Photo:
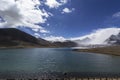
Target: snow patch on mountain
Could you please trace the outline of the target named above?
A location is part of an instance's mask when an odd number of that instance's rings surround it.
[[[116,35],[111,35],[105,42],[109,44],[113,44],[120,45],[120,33]]]

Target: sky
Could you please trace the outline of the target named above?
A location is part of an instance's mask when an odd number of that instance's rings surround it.
[[[120,27],[120,0],[0,0],[0,28],[17,28],[33,35],[37,37],[39,37],[44,38],[49,40],[50,39],[54,40],[55,39],[62,40],[74,38],[74,39],[88,35],[94,33],[92,32],[97,32],[101,29],[105,31],[106,29],[110,29],[112,33],[113,29],[118,30]]]

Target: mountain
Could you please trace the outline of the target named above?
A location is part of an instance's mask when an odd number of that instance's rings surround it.
[[[30,46],[28,47],[36,46],[41,47],[50,45],[49,44],[49,42],[44,40],[40,38],[41,39],[38,39],[35,37],[22,31],[15,28],[4,28],[0,29],[0,47],[21,47]]]
[[[111,35],[105,42],[109,44],[111,44],[120,45],[120,33],[116,35]]]
[[[86,38],[73,40],[75,42],[82,45],[82,44],[86,44],[90,43],[91,39],[87,37]]]
[[[3,28],[1,29],[0,30],[0,47],[4,48],[8,47],[6,48],[11,47],[9,48],[14,47],[14,48],[18,47],[16,48],[21,47],[71,47],[76,46],[76,43],[70,41],[62,42],[50,42],[45,40],[41,38],[39,38],[39,39],[27,33],[15,28]]]
[[[76,47],[78,44],[72,41],[68,41],[68,40],[64,42],[53,42],[53,45],[57,47]]]

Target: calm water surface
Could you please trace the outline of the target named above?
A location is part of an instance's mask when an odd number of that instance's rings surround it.
[[[0,72],[11,71],[15,71],[36,72],[50,72],[48,71],[55,72],[120,72],[120,56],[116,56],[100,54],[89,53],[77,52],[70,50],[72,49],[62,48],[57,49],[55,48],[34,48],[32,49],[6,49],[0,50]]]

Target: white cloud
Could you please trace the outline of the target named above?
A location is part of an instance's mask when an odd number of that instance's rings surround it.
[[[34,33],[34,36],[37,38],[41,37],[40,36],[40,34],[36,33]]]
[[[58,8],[58,7],[67,3],[67,0],[60,0],[59,2],[56,0],[46,0],[45,4],[48,6],[50,7],[48,8]]]
[[[41,4],[45,4],[51,8],[57,8],[67,3],[69,1],[67,0],[59,0],[61,1],[53,0],[45,0],[47,1],[43,3],[41,0],[0,0],[0,28],[11,28],[24,27],[28,27],[35,31],[36,32],[47,33],[51,32],[47,30],[46,29],[39,25],[38,24],[46,23],[47,19],[52,16],[54,16],[53,14],[45,10],[43,6],[41,10],[39,7],[43,5]]]
[[[63,14],[66,13],[70,13],[75,10],[74,8],[70,9],[68,8],[64,8],[62,12]]]
[[[88,44],[104,44],[104,41],[110,37],[112,35],[116,35],[120,32],[120,28],[116,28],[115,27],[111,28],[106,28],[95,30],[91,33],[87,35],[81,37],[73,38],[70,39],[74,41],[75,40],[81,40],[87,38],[87,37],[91,39],[92,40],[87,43]]]
[[[50,37],[46,37],[43,39],[54,42],[60,41],[58,42],[63,42],[67,40],[63,37],[61,36],[48,36]]]
[[[50,1],[52,0],[46,0],[46,3],[45,4],[51,8],[56,8],[60,6],[61,4],[55,0]]]
[[[41,4],[39,0],[0,0],[0,15],[5,22],[0,22],[0,27],[2,28],[6,28],[11,27],[15,28],[19,26],[32,28],[32,30],[39,31],[42,33],[44,33],[44,32],[46,33],[49,32],[42,27],[36,24],[41,23],[45,23],[45,22],[49,16],[49,15],[43,8],[42,10],[38,8]]]
[[[113,14],[113,17],[118,18],[120,18],[120,12],[116,12],[118,13]]]
[[[65,4],[69,1],[67,0],[60,0],[60,2],[63,4]]]

